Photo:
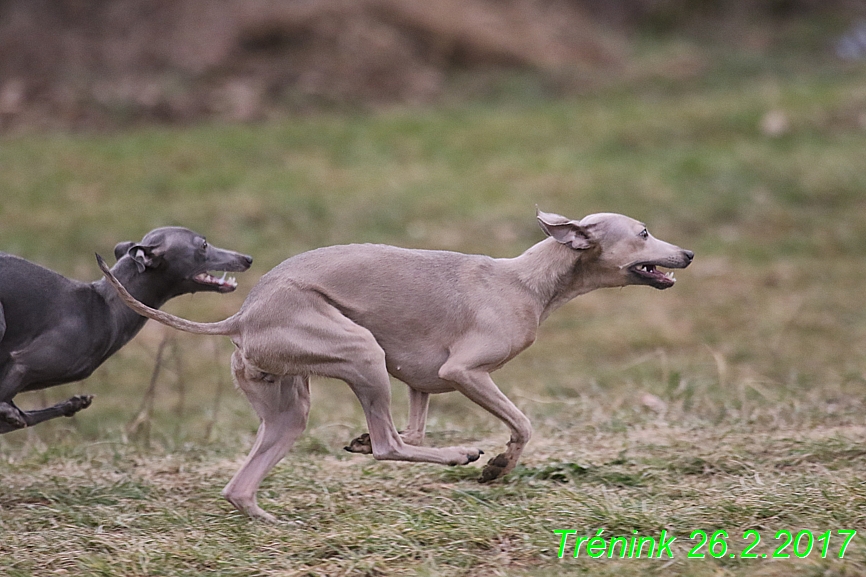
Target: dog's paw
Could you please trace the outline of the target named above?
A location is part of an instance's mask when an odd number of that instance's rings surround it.
[[[450,450],[455,451],[453,458],[446,463],[450,466],[460,466],[469,464],[478,460],[482,454],[484,454],[482,450],[475,448],[453,447],[445,450]]]
[[[64,408],[64,416],[70,417],[77,413],[77,412],[90,406],[93,399],[93,395],[76,395],[66,401]]]
[[[502,453],[489,460],[487,464],[482,471],[481,475],[478,480],[480,483],[484,483],[492,481],[502,476],[510,462],[505,453]]]
[[[467,462],[470,463],[477,461],[484,452],[479,449],[472,449],[467,455]]]
[[[257,505],[255,498],[244,497],[231,494],[224,489],[222,494],[225,499],[241,513],[253,520],[261,521],[269,523],[277,523],[278,519],[273,515],[265,511]]]
[[[345,451],[353,453],[368,454],[372,454],[372,445],[369,433],[365,433],[360,436],[352,440],[349,445],[344,447]]]

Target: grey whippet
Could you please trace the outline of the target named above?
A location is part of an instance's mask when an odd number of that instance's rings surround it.
[[[86,378],[109,357],[135,336],[147,320],[126,307],[104,279],[89,284],[73,280],[16,256],[0,253],[0,434],[62,416],[70,416],[91,404],[92,396],[78,395],[48,408],[30,411],[22,411],[11,401],[18,392],[41,389]],[[207,271],[244,271],[251,265],[252,257],[209,245],[203,236],[181,226],[153,229],[139,244],[130,241],[117,244],[114,250],[117,262],[112,270],[138,299],[153,307],[159,307],[173,297],[198,291],[232,292],[237,285],[233,278],[216,278]]]
[[[461,465],[477,460],[483,451],[465,447],[422,447],[429,395],[457,390],[506,423],[512,431],[506,451],[487,462],[480,480],[493,480],[513,469],[532,433],[529,419],[500,391],[489,375],[534,342],[539,324],[556,308],[579,295],[598,288],[642,284],[665,290],[675,283],[672,273],[661,272],[658,267],[683,268],[691,264],[693,253],[652,237],[642,223],[619,214],[593,214],[578,221],[538,211],[538,222],[548,237],[515,258],[498,258],[441,251],[413,250],[372,244],[323,247],[288,259],[261,278],[236,315],[216,323],[196,323],[136,303],[101,261],[104,273],[136,312],[186,332],[230,336],[236,347],[231,363],[234,377],[261,419],[255,444],[243,465],[222,492],[237,509],[253,517],[274,519],[256,504],[256,490],[266,474],[286,453],[306,426],[309,404],[309,376],[318,375],[344,380],[360,400],[370,433],[353,441],[348,450],[371,453],[378,459]],[[410,416],[407,430],[398,434],[391,417],[389,373],[410,387]]]

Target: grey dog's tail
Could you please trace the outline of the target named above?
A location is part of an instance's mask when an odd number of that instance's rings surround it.
[[[220,322],[206,323],[201,323],[184,319],[148,306],[135,299],[112,273],[107,264],[100,255],[96,254],[98,264],[108,282],[114,287],[125,304],[138,314],[157,321],[163,324],[182,331],[198,334],[217,335],[231,335],[236,333],[236,314]]]

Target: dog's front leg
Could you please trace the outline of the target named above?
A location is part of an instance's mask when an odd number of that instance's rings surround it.
[[[399,433],[404,442],[411,445],[419,446],[423,445],[425,436],[427,415],[429,404],[429,393],[423,392],[410,387],[409,390],[409,421],[406,429]]]
[[[506,451],[489,460],[482,472],[479,482],[488,482],[509,473],[516,465],[524,448],[530,439],[532,432],[531,422],[498,388],[486,370],[469,368],[457,358],[451,358],[440,369],[438,376],[455,384],[455,388],[474,402],[506,423],[511,430],[511,437]]]

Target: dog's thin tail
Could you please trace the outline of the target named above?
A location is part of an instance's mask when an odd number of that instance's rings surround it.
[[[123,302],[134,311],[140,315],[157,321],[163,324],[182,331],[198,334],[217,335],[232,335],[236,333],[236,320],[237,314],[222,321],[210,323],[201,323],[187,320],[177,316],[150,307],[142,303],[132,296],[113,274],[104,260],[100,255],[96,254],[98,264],[108,282],[115,288]]]

